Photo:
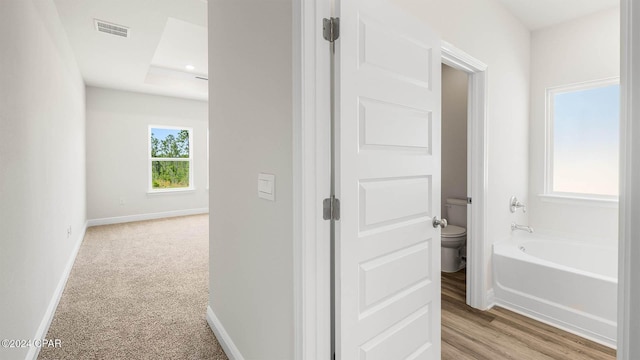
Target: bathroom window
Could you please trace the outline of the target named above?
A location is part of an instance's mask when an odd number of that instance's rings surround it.
[[[192,144],[192,129],[188,128],[171,127],[163,126],[149,126],[149,170],[150,192],[163,192],[193,189]]]
[[[608,200],[617,199],[619,192],[618,186],[619,172],[620,91],[619,79],[611,80],[547,89],[547,167],[546,194],[551,195]]]

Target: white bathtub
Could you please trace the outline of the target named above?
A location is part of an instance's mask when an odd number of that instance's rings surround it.
[[[617,305],[617,247],[608,247],[572,242],[515,231],[512,239],[494,245],[494,271],[496,304],[611,347],[615,348],[616,340]]]

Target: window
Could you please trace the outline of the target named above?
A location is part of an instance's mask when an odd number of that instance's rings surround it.
[[[616,199],[619,193],[618,185],[619,171],[620,87],[617,79],[551,89],[547,90],[548,117],[547,152],[547,167],[546,194],[597,199]]]
[[[192,129],[188,128],[183,128],[163,126],[149,126],[149,167],[150,191],[157,192],[163,191],[184,190],[193,188],[192,147]]]

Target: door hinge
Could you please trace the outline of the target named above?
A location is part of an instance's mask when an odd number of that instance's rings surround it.
[[[467,204],[472,204],[472,198],[471,197],[467,197]]]
[[[323,220],[340,220],[340,203],[339,199],[335,198],[335,196],[331,196],[330,198],[326,198],[323,202]]]
[[[324,39],[330,42],[336,41],[339,37],[339,18],[330,18],[323,18],[323,33]]]

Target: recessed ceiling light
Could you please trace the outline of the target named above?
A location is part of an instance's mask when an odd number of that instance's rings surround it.
[[[186,70],[192,71],[196,68],[192,65],[190,64],[185,66]]]

